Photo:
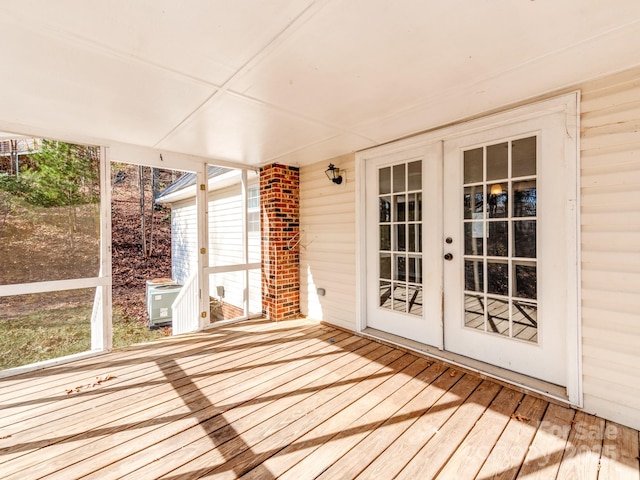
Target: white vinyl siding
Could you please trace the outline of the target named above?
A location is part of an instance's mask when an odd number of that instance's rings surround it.
[[[208,200],[209,242],[209,266],[223,266],[243,263],[242,232],[242,209],[241,186],[240,184],[211,192]],[[183,284],[191,273],[197,269],[197,250],[196,208],[194,198],[172,205],[172,272],[174,280]],[[244,272],[231,272],[210,275],[210,296],[218,298],[218,286],[224,287],[224,301],[239,308],[243,308],[244,294]],[[250,313],[260,313],[261,307],[260,270],[254,270],[249,273],[251,286]],[[260,262],[260,232],[249,232],[249,261]]]
[[[213,267],[243,263],[243,231],[241,186],[238,184],[233,186],[209,193],[208,210],[209,227],[208,231],[209,241],[209,266]],[[244,272],[229,272],[210,275],[209,289],[211,297],[218,297],[219,292],[218,287],[223,287],[224,291],[223,301],[236,307],[243,308],[244,296]]]
[[[173,205],[171,212],[172,258],[172,278],[180,284],[184,284],[191,273],[197,271],[197,215],[195,201],[190,201]]]
[[[580,174],[581,196],[580,226],[581,244],[581,284],[582,374],[585,411],[636,428],[640,428],[640,79],[640,68],[581,85],[581,169]],[[304,314],[356,331],[356,302],[354,157],[350,155],[301,168],[301,301]],[[344,185],[336,187],[325,178],[324,171],[330,161],[352,175]],[[326,297],[317,297],[315,288],[326,288]]]
[[[355,155],[348,155],[330,160],[342,171],[344,181],[340,186],[330,182],[325,173],[329,160],[300,168],[300,216],[301,220],[300,255],[301,312],[310,317],[352,330],[356,330],[356,281],[355,174]],[[318,287],[326,290],[326,296],[317,296]]]
[[[208,213],[209,227],[208,231],[209,241],[209,267],[219,266],[243,263],[243,256],[242,237],[243,233],[242,212],[241,185],[236,185],[218,191],[214,191],[209,194]]]
[[[640,80],[640,69],[616,76],[583,85],[581,110],[581,225],[582,247],[582,309],[584,410],[640,429]]]

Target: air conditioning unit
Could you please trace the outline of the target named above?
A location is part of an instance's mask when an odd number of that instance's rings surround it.
[[[166,282],[150,281],[147,282],[147,299],[148,321],[148,327],[154,327],[163,326],[171,324],[172,318],[172,313],[171,306],[180,292],[182,286],[169,279],[161,279]]]

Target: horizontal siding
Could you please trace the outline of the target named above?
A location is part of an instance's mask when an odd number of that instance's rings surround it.
[[[640,69],[579,86],[582,92],[581,107],[581,284],[584,407],[586,411],[640,429],[640,321]],[[353,180],[339,186],[332,185],[324,176],[327,161],[301,168],[301,225],[303,232],[301,255],[302,313],[355,330],[356,263],[355,240],[355,192]],[[355,178],[355,156],[349,155],[331,161]],[[327,289],[327,295],[319,298],[314,290],[319,287]]]
[[[184,284],[192,272],[197,270],[197,215],[195,203],[188,204],[178,204],[172,207],[172,218],[171,222],[172,236],[172,278],[181,284]]]
[[[327,179],[324,171],[330,160],[300,168],[300,225],[302,233],[300,253],[301,307],[302,313],[314,318],[347,328],[356,330],[356,271],[355,190],[355,155],[347,155],[330,161],[346,172],[347,180],[340,185],[334,185]],[[317,296],[316,288],[325,288],[326,296]]]
[[[209,261],[210,267],[243,263],[243,236],[241,188],[240,184],[212,192],[208,196],[208,213]],[[197,215],[194,198],[172,206],[172,269],[174,278],[180,282],[184,282],[191,272],[197,269]],[[223,286],[225,290],[224,301],[238,307],[242,307],[244,300],[244,274],[237,272],[213,275],[210,278],[210,296],[217,297],[216,286]],[[252,272],[250,295],[249,299],[253,312],[261,311],[260,273]],[[249,261],[260,261],[260,241],[258,233],[249,233]]]
[[[244,263],[242,204],[242,186],[238,184],[212,192],[208,196],[208,212],[209,226],[208,230],[209,244],[209,266],[220,266]],[[244,272],[230,272],[210,276],[210,295],[216,298],[217,294],[216,286],[223,286],[225,291],[224,301],[239,308],[243,308],[245,292],[245,280]],[[259,242],[254,241],[249,243],[249,247],[253,249],[250,253],[252,259],[260,259]],[[260,289],[252,288],[249,292],[251,305],[255,305],[258,297],[262,294]]]
[[[583,379],[585,410],[640,429],[640,281],[640,80],[640,69],[583,86],[581,108],[581,183],[582,291]]]
[[[209,266],[217,266],[234,264],[243,262],[242,238],[243,239],[241,186],[237,185],[210,194],[208,205],[209,231]]]

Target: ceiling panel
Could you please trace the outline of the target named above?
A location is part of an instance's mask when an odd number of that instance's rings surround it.
[[[578,2],[498,2],[492,3],[457,0],[444,2],[404,1],[400,4],[383,0],[351,0],[331,2],[257,66],[232,82],[229,88],[254,98],[346,128],[408,110],[425,103],[438,100],[445,94],[462,91],[484,79],[491,79],[522,64],[550,55],[586,38],[605,32],[640,15],[640,2],[620,2],[621,8],[616,11],[611,4],[593,0]],[[587,58],[573,58],[575,64],[588,64]]]
[[[0,6],[0,12],[6,21],[14,21],[49,35],[76,42],[86,43],[98,49],[107,49],[220,86],[276,37],[313,2],[309,0],[192,0],[185,1],[165,0],[58,0],[54,1],[32,0],[4,0]]]
[[[0,58],[9,67],[4,71],[5,87],[0,89],[1,116],[4,120],[40,128],[50,128],[82,137],[87,136],[143,145],[152,145],[202,103],[214,92],[212,88],[141,63],[99,53],[66,43],[14,25],[0,24],[6,40],[0,44]]]
[[[298,166],[309,164],[337,157],[344,154],[375,146],[377,143],[364,137],[347,133],[343,133],[324,140],[287,153],[278,157],[271,158],[269,161]]]
[[[500,108],[639,64],[640,0],[501,1],[459,0],[435,1],[413,0],[229,0],[1,0],[0,5],[0,56],[4,66],[0,96],[0,130],[16,124],[22,133],[40,132],[72,139],[92,138],[106,145],[115,142],[167,149],[197,156],[259,165],[274,160],[302,165],[391,140]]]
[[[529,62],[514,66],[511,70],[501,72],[493,77],[480,79],[466,88],[443,90],[440,96],[400,112],[393,112],[383,118],[372,118],[358,125],[353,126],[352,131],[369,138],[374,138],[381,143],[504,108],[541,96],[569,88],[573,88],[589,80],[599,78],[608,73],[624,70],[640,64],[640,57],[635,48],[620,48],[620,45],[636,45],[640,36],[640,22],[635,22],[601,36],[573,45],[554,55],[539,57]],[[576,62],[575,58],[584,58],[587,51],[589,60]]]
[[[259,165],[298,149],[335,137],[340,132],[332,128],[307,120],[295,117],[287,113],[232,94],[221,93],[195,114],[157,147],[192,154],[201,154],[211,158],[239,161],[253,165]]]

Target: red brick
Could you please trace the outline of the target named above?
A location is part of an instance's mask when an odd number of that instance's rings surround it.
[[[263,167],[260,172],[261,206],[262,269],[264,273],[263,304],[263,311],[270,319],[277,320],[299,315],[299,248],[294,240],[299,233],[299,169],[274,163]]]

